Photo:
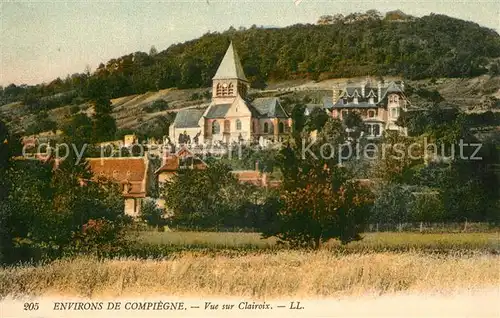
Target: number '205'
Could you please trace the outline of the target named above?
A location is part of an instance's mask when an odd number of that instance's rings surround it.
[[[24,310],[27,311],[38,310],[39,308],[39,304],[37,303],[24,303]]]

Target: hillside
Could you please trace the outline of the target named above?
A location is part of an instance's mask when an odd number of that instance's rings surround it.
[[[113,110],[112,115],[117,121],[118,128],[122,130],[132,130],[147,134],[156,129],[165,128],[168,114],[186,107],[195,107],[208,101],[206,97],[209,87],[193,89],[167,89],[122,97],[111,100]],[[438,91],[446,104],[455,105],[468,112],[500,111],[500,77],[483,76],[466,79],[447,78],[406,81],[407,86],[416,89],[420,88],[426,91]],[[325,80],[318,82],[307,80],[282,81],[270,83],[267,91],[263,91],[254,89],[249,92],[254,96],[278,96],[292,100],[302,100],[306,97],[311,103],[320,102],[323,96],[330,96],[332,86],[336,83],[341,84],[347,81],[355,82],[366,79],[363,77]],[[14,132],[20,133],[28,128],[35,122],[36,116],[29,111],[28,107],[19,102],[0,106],[0,115]],[[71,117],[74,106],[69,105],[48,111],[49,119],[58,123],[63,123]],[[159,111],[148,111],[148,107],[158,100],[165,100],[168,104],[168,109]],[[410,97],[412,104],[421,106],[428,102],[428,98],[423,98],[414,92]],[[92,114],[91,104],[83,103],[78,106],[78,112]],[[396,80],[401,78],[395,77],[386,77],[385,80]]]

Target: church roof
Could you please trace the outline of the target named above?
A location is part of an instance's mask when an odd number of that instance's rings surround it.
[[[174,121],[174,127],[178,128],[182,128],[199,127],[199,121],[204,113],[205,109],[201,109],[195,108],[197,109],[187,109],[181,110],[178,112]]]
[[[288,118],[288,116],[284,110],[279,102],[279,99],[275,97],[267,97],[263,98],[258,98],[253,101],[252,105],[262,117],[275,118]]]
[[[231,106],[231,104],[215,104],[211,106],[208,112],[205,117],[206,118],[212,119],[217,118],[221,118],[225,117],[226,113],[227,113]]]
[[[248,81],[245,75],[239,58],[236,52],[233,47],[232,42],[231,42],[215,75],[212,79],[239,79],[244,81]]]

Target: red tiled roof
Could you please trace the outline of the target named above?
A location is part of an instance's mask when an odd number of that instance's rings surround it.
[[[173,172],[178,170],[179,166],[179,158],[192,157],[194,161],[193,166],[194,169],[204,169],[207,167],[206,163],[202,160],[198,158],[187,148],[183,147],[176,154],[172,154],[167,156],[163,158],[163,165],[154,173],[158,174],[164,172]]]
[[[127,180],[130,182],[133,181],[143,181],[146,174],[146,165],[144,159],[142,158],[89,158],[88,161],[92,171],[96,177],[100,176],[120,182]]]
[[[144,159],[142,158],[91,158],[87,159],[90,167],[95,177],[103,177],[118,183],[122,186],[124,197],[130,198],[139,197],[146,197],[145,184],[145,179],[147,176],[147,165]]]

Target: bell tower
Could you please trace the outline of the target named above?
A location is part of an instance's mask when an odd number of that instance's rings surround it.
[[[231,42],[215,75],[212,80],[213,81],[212,88],[212,96],[213,102],[220,103],[230,102],[239,95],[242,99],[246,97],[249,84],[244,73],[240,60]]]

